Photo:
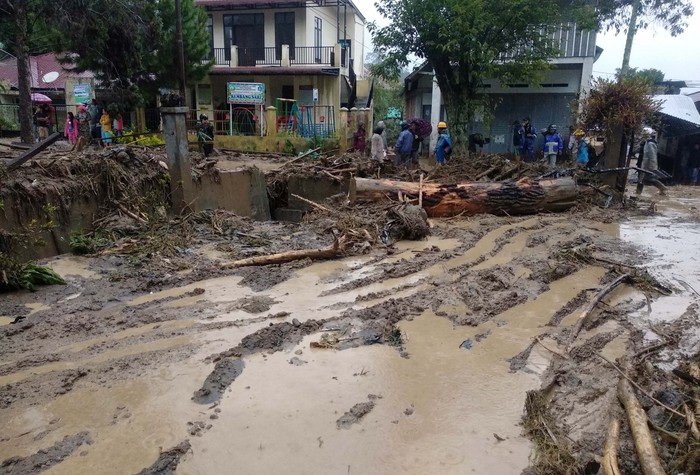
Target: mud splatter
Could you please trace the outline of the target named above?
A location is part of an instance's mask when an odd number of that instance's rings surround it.
[[[337,429],[349,429],[353,424],[357,424],[363,418],[375,407],[375,403],[372,400],[367,402],[357,403],[348,411],[336,421]]]
[[[182,456],[188,452],[191,448],[190,442],[187,439],[176,446],[162,452],[154,464],[140,471],[137,475],[173,475]]]

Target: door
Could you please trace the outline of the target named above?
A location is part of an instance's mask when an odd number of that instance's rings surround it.
[[[240,66],[255,66],[257,60],[264,60],[264,14],[260,13],[253,14],[240,14],[224,15],[224,39],[229,41],[228,45],[238,45],[239,63]],[[231,26],[227,28],[226,17],[230,17],[229,22]]]
[[[275,35],[276,57],[279,61],[281,58],[281,46],[284,44],[289,45],[289,50],[290,60],[295,60],[295,17],[294,12],[281,12],[279,13],[275,13]]]

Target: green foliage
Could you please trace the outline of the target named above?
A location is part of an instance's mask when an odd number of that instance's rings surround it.
[[[4,292],[23,289],[34,291],[38,285],[65,285],[64,279],[53,270],[45,266],[41,266],[31,262],[21,264],[6,253],[0,251],[0,292]]]
[[[651,86],[659,85],[663,83],[665,78],[665,74],[661,71],[657,69],[653,68],[643,69],[640,70],[636,68],[629,68],[629,69],[626,75],[627,78],[635,78]],[[618,77],[618,79],[621,72],[619,68],[616,72]]]
[[[295,154],[296,152],[296,148],[292,142],[288,139],[286,139],[282,151],[284,153],[291,154]]]
[[[487,79],[496,79],[504,83],[529,80],[542,74],[548,64],[547,59],[559,55],[548,35],[559,21],[557,2],[552,0],[388,0],[375,4],[380,14],[392,21],[389,26],[379,27],[374,23],[370,25],[374,43],[380,54],[381,61],[373,68],[373,73],[384,77],[397,78],[401,68],[409,63],[409,58],[414,57],[427,60],[434,69],[436,79],[443,94],[453,136],[465,136],[476,111],[481,107],[485,111],[490,108],[482,87]]]
[[[85,234],[79,229],[71,231],[69,242],[69,246],[73,254],[82,255],[94,253],[98,249],[107,246],[111,241],[110,239],[104,236],[100,231],[93,234]]]
[[[89,0],[66,0],[59,2],[48,0],[17,0],[26,3],[28,15],[28,50],[33,53],[48,52],[65,53],[64,61],[78,71],[93,71],[105,89],[109,89],[124,102],[139,103],[146,97],[152,97],[159,87],[174,87],[177,83],[177,63],[175,59],[175,0]],[[211,64],[205,61],[209,54],[209,41],[206,12],[191,0],[182,0],[183,36],[187,80],[196,81],[205,76]],[[6,44],[12,53],[15,42],[14,7],[7,6],[8,2],[0,2],[0,43]]]
[[[661,26],[675,36],[681,34],[688,25],[688,19],[694,14],[694,8],[691,0],[640,0],[637,24],[637,29],[644,29],[652,25]],[[633,0],[574,0],[572,7],[577,14],[576,19],[591,22],[599,29],[605,31],[613,31],[618,34],[628,29],[630,22]]]
[[[638,131],[643,125],[653,123],[655,113],[659,110],[661,103],[650,96],[651,88],[647,81],[638,77],[627,77],[617,81],[599,79],[595,80],[589,93],[575,106],[576,110],[581,110],[578,121],[585,129],[606,131],[616,126],[621,126],[627,131]]]
[[[374,105],[374,124],[381,120],[385,120],[386,119],[389,108],[394,108],[403,109],[403,99],[401,95],[402,89],[401,84],[397,82],[389,82],[385,83],[380,80],[375,80],[373,101]]]

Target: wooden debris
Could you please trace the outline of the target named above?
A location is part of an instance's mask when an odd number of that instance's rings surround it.
[[[29,149],[27,150],[18,157],[7,164],[7,170],[11,171],[17,168],[53,144],[62,134],[55,132],[47,138],[39,142]]]
[[[314,259],[325,259],[337,257],[345,250],[346,238],[343,236],[335,240],[331,246],[319,249],[293,250],[265,256],[256,256],[235,261],[228,262],[221,265],[222,269],[227,269],[251,266],[256,266],[285,263],[307,258]]]
[[[601,466],[604,475],[621,475],[618,462],[618,449],[619,443],[620,423],[617,418],[613,418],[609,421]]]

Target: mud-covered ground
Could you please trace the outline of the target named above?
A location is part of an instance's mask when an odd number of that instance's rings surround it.
[[[0,420],[0,473],[232,473],[383,473],[565,473],[546,454],[565,459],[572,473],[597,473],[609,418],[622,420],[620,459],[623,474],[640,473],[623,412],[615,396],[620,374],[608,363],[626,355],[634,362],[629,377],[668,406],[694,409],[697,396],[698,307],[700,240],[697,233],[700,193],[694,188],[675,187],[664,200],[646,192],[631,210],[583,208],[564,213],[522,217],[482,216],[435,220],[428,240],[353,247],[347,257],[320,262],[305,260],[279,265],[224,269],[222,262],[292,249],[323,248],[334,242],[327,216],[309,216],[305,224],[259,223],[219,213],[203,213],[151,232],[168,245],[150,242],[145,234],[133,234],[89,257],[63,256],[47,261],[68,283],[0,297]],[[686,423],[638,393],[656,429],[653,434],[668,473],[694,473],[693,444]],[[581,312],[601,288],[625,272],[633,276],[598,304],[572,343],[570,334]],[[528,419],[527,391],[543,400],[534,418],[547,426],[545,438]],[[671,373],[680,366],[687,381]]]

